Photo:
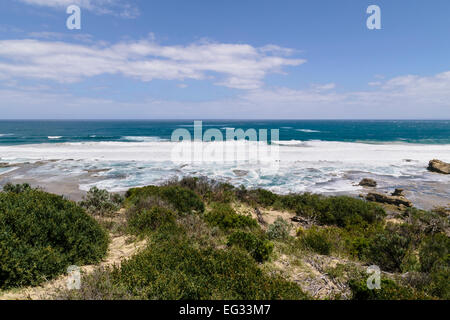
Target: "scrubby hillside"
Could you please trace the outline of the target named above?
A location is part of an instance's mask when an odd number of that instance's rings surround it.
[[[123,200],[99,190],[92,191],[82,203],[110,233],[133,237],[138,241],[147,243],[146,247],[120,264],[102,267],[83,277],[81,290],[63,291],[52,297],[60,299],[449,299],[449,262],[448,212],[444,209],[428,212],[411,208],[390,213],[377,204],[345,196],[331,197],[309,194],[278,195],[263,189],[249,190],[211,181],[205,178],[187,178],[169,182],[164,185],[130,189]],[[376,264],[381,270],[381,290],[367,289],[367,267]],[[40,191],[4,192],[3,197],[13,198],[18,194],[27,199]],[[57,206],[61,198],[54,196],[50,202]],[[77,212],[81,209],[71,202],[70,207]],[[119,205],[124,206],[120,211],[113,212]],[[41,236],[48,235],[44,229]]]

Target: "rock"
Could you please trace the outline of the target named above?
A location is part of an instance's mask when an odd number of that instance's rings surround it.
[[[429,162],[429,165],[427,169],[430,171],[443,174],[450,174],[450,163],[448,163],[438,160],[434,159]]]
[[[404,189],[397,188],[392,194],[392,196],[397,196],[402,197],[406,196],[404,194]]]
[[[369,193],[366,197],[366,200],[370,201],[375,202],[394,205],[399,207],[402,206],[409,207],[413,207],[413,205],[411,201],[402,196],[394,196],[375,192],[371,192],[373,193]]]
[[[244,170],[233,170],[233,172],[236,176],[241,177],[243,177],[247,175],[248,173],[248,171]]]
[[[13,166],[7,163],[0,163],[0,168],[8,168]]]
[[[360,186],[371,187],[375,187],[377,186],[377,182],[375,180],[367,178],[365,178],[361,180],[359,184]]]

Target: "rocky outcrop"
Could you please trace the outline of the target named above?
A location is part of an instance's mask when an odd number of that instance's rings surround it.
[[[0,163],[0,168],[8,168],[13,166],[7,163]]]
[[[371,187],[375,187],[377,186],[377,182],[375,180],[367,178],[365,178],[361,180],[359,184],[360,186]]]
[[[360,186],[365,187],[370,187],[375,188],[377,186],[377,182],[375,180],[367,178],[363,178],[365,179],[362,179],[359,183]]]
[[[391,195],[394,196],[402,197],[406,196],[404,194],[404,189],[397,188]]]
[[[450,174],[450,163],[448,163],[438,160],[434,159],[429,162],[429,165],[427,169],[430,171],[443,174]]]
[[[366,197],[366,200],[370,201],[375,202],[393,205],[400,207],[411,207],[413,206],[412,202],[407,199],[403,196],[397,196],[380,193],[375,192],[371,192],[373,193],[369,193]]]
[[[236,176],[241,177],[243,177],[247,175],[248,173],[248,171],[244,170],[233,170],[233,172]]]

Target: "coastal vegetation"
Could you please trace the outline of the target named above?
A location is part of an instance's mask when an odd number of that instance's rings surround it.
[[[99,262],[106,252],[108,244],[108,238],[107,234],[94,219],[75,203],[67,200],[60,196],[49,194],[38,189],[33,189],[28,185],[12,185],[8,184],[0,194],[0,289],[16,288],[21,286],[36,285],[52,278],[66,271],[67,267],[71,265],[81,265]]]
[[[448,214],[445,208],[427,211],[407,207],[394,212],[373,202],[345,196],[327,197],[308,193],[279,195],[263,189],[248,189],[203,178],[188,177],[181,180],[171,180],[161,186],[151,186],[129,189],[122,201],[116,201],[116,213],[100,214],[111,200],[121,198],[100,190],[92,190],[80,205],[26,186],[7,186],[0,197],[0,212],[2,232],[0,250],[2,265],[8,255],[16,257],[14,266],[32,260],[37,255],[51,262],[62,260],[53,267],[47,261],[42,265],[35,263],[32,277],[26,268],[2,269],[1,277],[12,279],[2,289],[38,283],[48,276],[60,274],[68,264],[95,263],[105,254],[107,241],[105,228],[112,232],[105,220],[119,217],[121,234],[147,241],[145,247],[119,265],[99,268],[83,277],[81,290],[64,290],[55,297],[62,299],[344,299],[446,299],[450,298],[449,277],[450,272]],[[22,218],[41,219],[44,210],[50,222],[35,221],[30,225],[46,225],[36,227],[33,236],[11,231],[10,224],[22,227]],[[377,265],[381,270],[381,289],[369,290],[366,283],[369,274],[365,271],[369,265]],[[10,243],[32,243],[37,236],[41,248],[39,253],[24,250],[19,244],[11,247]],[[70,235],[70,244],[58,248],[52,235],[60,229],[63,235]],[[58,228],[50,232],[45,226]],[[81,233],[79,228],[82,223],[86,225]],[[89,217],[83,208],[87,210],[94,218]],[[15,215],[21,219],[11,219]]]

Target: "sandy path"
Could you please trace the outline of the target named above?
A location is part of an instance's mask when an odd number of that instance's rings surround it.
[[[128,243],[129,237],[125,236],[120,236],[118,237],[112,238],[109,248],[107,256],[100,264],[82,266],[81,269],[82,274],[91,274],[97,267],[111,266],[115,264],[119,264],[124,259],[130,258],[132,256],[138,251],[145,246],[146,242],[145,240],[138,242],[134,242]],[[47,282],[40,286],[36,287],[30,287],[22,289],[15,289],[0,294],[0,300],[42,300],[49,299],[60,290],[66,288],[68,276],[67,275],[63,275],[49,282]]]

